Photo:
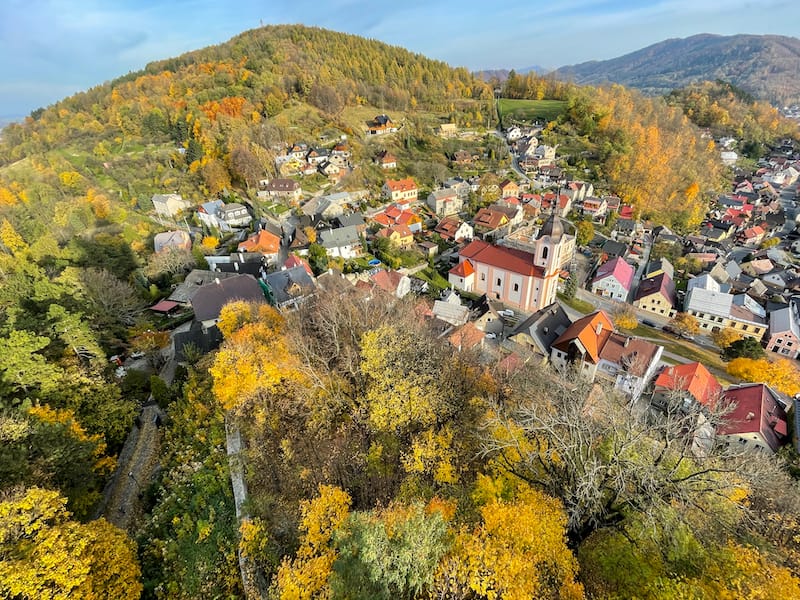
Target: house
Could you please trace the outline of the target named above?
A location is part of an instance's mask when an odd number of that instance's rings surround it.
[[[224,279],[238,275],[237,273],[226,273],[207,270],[193,269],[185,278],[183,282],[179,283],[172,292],[168,298],[168,300],[184,305],[190,304],[195,293],[205,285],[215,282],[216,279]]]
[[[409,277],[395,270],[378,269],[369,276],[371,282],[385,292],[400,298],[406,296],[411,290],[411,282]]]
[[[515,182],[508,179],[502,181],[499,186],[502,198],[513,197],[519,196],[520,190],[520,186]]]
[[[355,226],[349,226],[336,229],[321,230],[318,234],[318,243],[324,247],[329,257],[348,259],[356,258],[362,254],[362,246],[360,234]]]
[[[362,234],[366,233],[367,226],[362,214],[358,212],[355,213],[345,214],[335,217],[334,220],[338,227],[345,227],[352,226],[356,227],[357,231]]]
[[[615,387],[635,400],[639,398],[655,372],[663,352],[663,347],[641,339],[631,337],[614,332],[612,323],[609,316],[601,310],[576,320],[552,343],[550,357],[554,366],[559,369],[565,369],[570,365],[575,367],[582,376],[592,381],[599,377],[613,381]]]
[[[477,212],[473,219],[473,227],[476,232],[484,234],[494,231],[509,224],[509,218],[506,213],[491,207],[484,207]]]
[[[650,278],[663,273],[667,275],[669,279],[674,280],[674,268],[668,259],[664,258],[657,260],[648,262],[642,275],[645,278]]]
[[[441,236],[444,240],[452,242],[471,241],[474,236],[474,232],[473,228],[470,224],[460,220],[455,217],[446,217],[440,221],[434,230],[437,234]]]
[[[570,196],[572,203],[583,203],[588,198],[593,196],[594,192],[594,188],[592,183],[580,181],[570,181],[566,187],[566,193]],[[606,209],[608,204],[604,203]]]
[[[253,302],[265,302],[264,292],[256,279],[250,275],[244,274],[223,279],[219,278],[213,282],[202,286],[192,297],[191,304],[194,311],[194,319],[200,323],[205,330],[215,326],[219,318],[220,311],[225,304],[238,300]]]
[[[583,199],[582,206],[582,213],[594,219],[601,219],[608,213],[608,205],[606,199],[602,197],[600,198],[590,196]]]
[[[159,233],[154,236],[154,250],[156,254],[171,248],[190,251],[192,247],[192,241],[190,235],[185,231],[178,230]]]
[[[302,197],[302,190],[300,184],[296,181],[286,178],[277,178],[269,181],[265,187],[268,196],[275,198],[280,198],[288,200],[291,202],[298,202]]]
[[[474,240],[459,252],[459,263],[449,271],[448,280],[453,286],[468,292],[483,294],[508,306],[527,312],[534,312],[555,301],[563,245],[564,227],[560,219],[553,214],[541,229],[534,245],[535,253],[490,244],[483,241]]]
[[[283,264],[283,269],[290,269],[296,267],[303,267],[310,276],[314,275],[309,263],[301,257],[294,254],[290,254]]]
[[[196,213],[198,220],[209,228],[222,229],[217,215],[219,211],[225,204],[220,200],[215,200],[200,204]]]
[[[231,203],[220,207],[217,213],[217,220],[220,225],[220,230],[229,231],[233,228],[245,227],[249,225],[252,220],[251,216],[247,209],[244,205],[237,203]]]
[[[398,224],[379,230],[376,234],[376,238],[386,238],[396,247],[400,249],[408,249],[413,247],[414,243],[414,239],[413,234],[406,225]]]
[[[560,304],[554,303],[537,311],[525,319],[519,322],[509,336],[510,340],[532,352],[547,358],[550,356],[552,344],[568,329],[572,322]]]
[[[469,319],[470,311],[468,307],[461,304],[460,301],[450,302],[443,300],[435,300],[432,312],[434,317],[451,325],[458,327],[466,324]]]
[[[468,322],[448,336],[448,342],[458,351],[479,349],[483,346],[486,336],[485,332],[481,331],[472,322]]]
[[[718,331],[725,328],[730,327],[738,331],[743,335],[754,338],[760,341],[767,330],[766,313],[763,308],[753,299],[743,294],[735,295],[722,292],[719,284],[709,277],[701,284],[696,283],[701,278],[696,278],[690,281],[690,285],[684,303],[684,311],[698,319],[701,330],[711,332]]]
[[[766,349],[792,359],[800,358],[800,299],[794,297],[786,308],[771,311],[769,315],[769,331],[766,340]]]
[[[455,189],[449,188],[437,190],[430,193],[427,199],[428,206],[441,218],[457,214],[462,211],[463,201],[458,195]]]
[[[722,396],[723,389],[717,380],[704,365],[698,362],[669,366],[663,369],[655,379],[651,403],[662,410],[680,403],[688,408],[693,402],[712,409]]]
[[[755,226],[745,229],[739,236],[739,241],[747,247],[755,247],[759,245],[766,235],[767,232],[760,226]]]
[[[296,308],[315,293],[316,287],[312,277],[303,265],[299,265],[268,274],[264,279],[265,289],[265,295],[268,303],[277,308],[285,309],[290,307]]]
[[[375,161],[381,168],[385,170],[394,169],[397,167],[397,159],[395,155],[386,150],[382,150],[377,156]]]
[[[458,150],[453,153],[453,163],[458,166],[466,166],[472,164],[473,160],[473,155],[465,150]]]
[[[607,261],[616,258],[624,258],[628,253],[628,248],[627,244],[608,239],[601,245],[601,254],[603,259]]]
[[[178,194],[157,194],[152,196],[152,201],[154,209],[157,215],[169,218],[173,218],[183,211],[192,207],[192,202],[185,200]]]
[[[416,184],[412,178],[404,178],[406,179],[396,180],[388,179],[384,184],[382,191],[384,196],[389,198],[393,202],[405,201],[408,202],[413,202],[417,201],[418,195],[418,189]]]
[[[662,271],[655,275],[642,280],[641,281],[635,295],[633,303],[635,307],[672,318],[676,299],[675,294],[675,287],[673,281],[668,274]]]
[[[398,128],[388,115],[382,114],[376,116],[372,121],[367,122],[368,131],[369,135],[382,135],[397,132]]]
[[[465,180],[455,177],[457,178],[450,178],[443,182],[443,187],[445,188],[454,190],[462,201],[467,200],[471,191],[471,185]]]
[[[617,257],[601,265],[591,283],[591,291],[598,295],[623,302],[627,301],[628,295],[630,294],[634,273],[634,268],[619,257]]]
[[[238,245],[237,252],[247,252],[260,253],[270,262],[275,262],[280,252],[281,244],[281,238],[273,233],[265,229],[262,229],[249,237]]]
[[[458,130],[456,124],[452,123],[442,123],[439,128],[439,135],[443,137],[448,138],[456,137],[458,134]]]
[[[258,253],[236,253],[229,255],[210,255],[205,257],[210,271],[237,274],[248,274],[261,280],[266,273],[266,262],[262,254]]]
[[[774,454],[780,447],[789,442],[788,429],[788,420],[785,408],[790,400],[781,396],[764,383],[750,383],[728,388],[723,395],[723,402],[733,407],[730,413],[726,415],[724,422],[718,428],[717,433],[721,441]]]

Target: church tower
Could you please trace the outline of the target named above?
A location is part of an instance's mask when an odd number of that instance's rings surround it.
[[[564,227],[560,218],[553,212],[545,222],[539,232],[535,242],[534,264],[543,270],[542,280],[539,286],[539,292],[536,304],[541,308],[555,302],[563,250]]]

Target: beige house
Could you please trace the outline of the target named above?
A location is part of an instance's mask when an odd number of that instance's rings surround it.
[[[406,201],[407,202],[415,202],[418,198],[418,189],[415,182],[412,178],[407,178],[400,180],[394,180],[390,179],[386,181],[382,189],[384,195],[394,202]]]
[[[670,317],[674,316],[675,294],[674,284],[669,276],[663,272],[652,277],[642,280],[635,295],[633,303],[635,307],[657,314]]]
[[[190,201],[182,199],[181,195],[177,194],[157,194],[152,197],[152,201],[156,214],[164,217],[173,218],[182,211],[186,210],[194,206]]]

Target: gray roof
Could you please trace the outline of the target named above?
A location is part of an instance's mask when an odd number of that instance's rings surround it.
[[[235,275],[235,276],[202,286],[194,295],[191,301],[195,314],[195,320],[202,321],[217,319],[222,308],[225,304],[237,300],[242,300],[254,302],[265,302],[263,290],[255,278],[250,275]]]
[[[340,227],[344,227],[355,226],[355,227],[362,226],[366,225],[363,215],[360,213],[353,213],[336,217],[336,221],[339,223]]]
[[[196,292],[200,290],[202,286],[210,283],[214,283],[216,279],[224,279],[235,276],[235,273],[226,273],[195,269],[190,272],[186,277],[183,282],[179,284],[168,298],[170,300],[185,304],[189,303],[194,296]]]
[[[276,306],[280,307],[313,294],[316,290],[316,286],[313,280],[303,266],[297,266],[291,268],[275,272],[266,276],[265,282],[273,294],[274,301]]]
[[[797,337],[800,338],[800,313],[798,313],[798,304],[793,302],[787,307],[770,313],[769,328],[772,335],[779,333],[790,331]]]
[[[550,355],[550,349],[553,342],[573,323],[559,303],[554,303],[541,309],[518,324],[511,335],[526,334],[532,339],[538,351],[546,356]]]
[[[700,287],[696,287],[688,291],[686,298],[684,307],[686,311],[692,311],[724,317],[729,317],[731,313],[731,309],[734,297],[730,294],[705,289]]]
[[[452,325],[457,326],[463,325],[468,321],[469,315],[469,308],[460,304],[453,303],[440,300],[435,300],[432,312],[435,317]]]
[[[359,233],[354,225],[335,229],[321,230],[318,234],[321,245],[326,248],[336,248],[360,243]]]

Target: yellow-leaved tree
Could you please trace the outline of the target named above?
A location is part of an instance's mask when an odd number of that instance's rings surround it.
[[[772,361],[765,359],[754,359],[741,357],[730,361],[727,367],[727,373],[747,381],[766,383],[777,391],[790,396],[800,393],[800,371],[791,360],[783,358]]]
[[[464,529],[456,537],[453,554],[441,563],[436,584],[438,590],[447,589],[464,593],[472,592],[479,597],[501,600],[526,600],[532,598],[580,599],[584,597],[583,587],[576,579],[578,564],[566,541],[567,516],[558,500],[534,489],[522,489],[513,501],[494,499],[481,509],[482,523],[477,529],[471,531]]]
[[[351,499],[346,492],[335,486],[319,485],[319,497],[301,503],[302,518],[300,528],[304,532],[296,556],[292,559],[286,558],[279,568],[275,581],[278,597],[282,600],[306,600],[329,597],[330,592],[328,583],[337,554],[332,542],[334,532],[343,525],[349,514]]]
[[[280,395],[292,396],[286,392],[292,384],[301,384],[304,380],[299,361],[288,348],[284,335],[285,321],[275,309],[265,304],[250,304],[243,302],[235,302],[223,307],[218,325],[226,339],[210,370],[214,379],[213,390],[217,399],[226,410],[241,408],[259,398]]]
[[[142,590],[140,579],[141,573],[136,557],[135,544],[119,529],[102,519],[83,524],[73,521],[66,507],[66,500],[56,492],[35,488],[6,495],[0,502],[0,597],[21,600],[66,600],[76,598],[87,600],[109,600],[138,598]]]

